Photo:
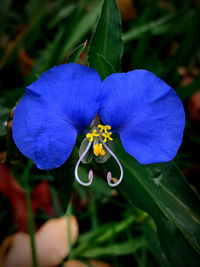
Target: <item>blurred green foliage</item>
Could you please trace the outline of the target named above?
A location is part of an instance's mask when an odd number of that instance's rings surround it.
[[[104,180],[106,170],[115,169],[115,164],[111,159],[104,165],[92,163],[92,168],[96,170],[94,182],[90,188],[84,188],[74,181],[74,167],[78,157],[78,148],[84,136],[80,134],[71,156],[62,167],[49,173],[44,172],[29,164],[27,168],[27,159],[19,156],[14,147],[9,126],[7,129],[9,133],[6,137],[6,122],[12,109],[22,96],[26,86],[35,80],[41,74],[52,66],[68,62],[78,62],[92,67],[99,71],[102,79],[114,72],[122,70],[123,72],[138,68],[146,69],[153,72],[174,87],[187,108],[192,95],[200,89],[200,40],[199,1],[157,0],[130,1],[124,12],[122,6],[118,1],[122,15],[122,32],[118,8],[114,0],[106,0],[101,14],[102,1],[88,0],[83,1],[63,0],[36,0],[20,1],[2,0],[0,6],[0,121],[0,143],[1,152],[8,150],[8,163],[18,183],[29,192],[44,179],[49,182],[52,200],[56,217],[64,214],[70,200],[73,186],[72,204],[73,212],[79,220],[80,234],[78,242],[70,253],[71,257],[86,260],[92,258],[99,258],[112,263],[115,266],[199,266],[200,237],[199,200],[197,196],[199,185],[197,179],[200,172],[200,138],[199,117],[191,119],[191,109],[187,109],[187,120],[183,144],[174,162],[186,173],[187,181],[173,163],[154,165],[143,167],[124,152],[119,140],[116,141],[116,152],[124,166],[125,176],[118,192],[109,188]],[[9,204],[1,193],[0,227],[8,233],[12,232],[15,225],[10,223],[12,215]],[[36,222],[38,226],[52,216],[41,212],[36,214]],[[90,166],[81,166],[81,175],[86,177]],[[191,182],[196,193],[188,186]],[[199,169],[197,173],[192,172],[194,167]],[[6,236],[0,235],[1,241]],[[27,174],[30,179],[27,184]],[[196,111],[193,105],[192,111]],[[196,176],[196,180],[190,177]]]

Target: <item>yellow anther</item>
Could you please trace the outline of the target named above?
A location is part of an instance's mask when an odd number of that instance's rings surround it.
[[[94,137],[98,137],[99,135],[100,134],[96,133],[96,130],[93,130],[92,134]]]
[[[90,139],[89,140],[89,142],[92,142],[93,140],[93,135],[89,133],[86,135],[86,138]]]
[[[102,144],[101,143],[99,144],[95,144],[94,146],[94,150],[93,148],[95,156],[98,156],[100,154],[102,156],[104,156],[106,152],[105,151],[103,148]]]
[[[102,126],[104,125],[98,125],[97,127],[101,130],[98,132],[102,133],[104,131],[105,133],[109,133],[108,132],[111,128],[112,127],[108,125]]]
[[[113,141],[113,138],[109,137],[112,135],[112,132],[108,132],[110,133],[103,133],[102,135],[104,138],[103,142],[106,143],[107,141],[107,139],[110,139],[108,140]]]
[[[99,152],[101,156],[104,156],[106,152],[105,151],[103,148],[102,144],[100,142],[99,147]]]
[[[86,138],[88,138],[90,143],[91,142],[92,142],[94,138],[94,137],[98,137],[100,135],[96,133],[96,130],[93,130],[92,133],[88,133],[86,136]]]
[[[99,154],[99,145],[97,144],[95,144],[93,149],[95,156],[98,156]]]

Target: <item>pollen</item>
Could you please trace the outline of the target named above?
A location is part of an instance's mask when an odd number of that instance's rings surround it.
[[[105,151],[103,148],[102,144],[101,143],[99,144],[95,144],[94,146],[94,150],[93,148],[95,156],[98,156],[100,154],[102,156],[104,156],[106,152]]]
[[[89,141],[89,142],[93,142],[94,137],[98,137],[100,135],[95,131],[97,130],[93,130],[92,133],[88,133],[86,136],[87,139],[88,137]]]
[[[108,125],[102,126],[104,125],[98,125],[97,127],[101,130],[98,132],[102,133],[103,131],[108,134],[108,132],[111,128],[112,127]]]
[[[108,132],[110,133],[103,133],[102,135],[104,138],[103,142],[106,143],[107,141],[107,139],[110,139],[108,140],[113,141],[113,138],[109,137],[112,135],[112,132]]]

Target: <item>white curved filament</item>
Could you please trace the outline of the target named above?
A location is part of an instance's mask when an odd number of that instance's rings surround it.
[[[79,159],[76,165],[75,170],[75,177],[78,183],[84,186],[88,186],[92,183],[93,179],[93,172],[94,171],[90,170],[88,176],[89,182],[85,183],[86,182],[81,181],[78,175],[78,170],[80,163],[85,156],[89,150],[91,146],[92,142],[88,142],[90,143],[88,144],[85,150]]]
[[[119,180],[115,183],[111,183],[112,179],[112,175],[111,172],[108,172],[107,175],[107,179],[109,186],[114,187],[120,184],[123,178],[123,169],[120,162],[116,156],[103,141],[102,143],[103,145],[109,152],[116,161],[120,169],[120,174],[121,172]]]

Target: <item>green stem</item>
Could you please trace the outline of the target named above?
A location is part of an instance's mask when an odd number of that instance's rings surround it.
[[[50,188],[51,196],[54,209],[55,209],[56,217],[59,217],[63,215],[63,213],[60,205],[59,200],[57,193],[57,192],[54,187],[54,186],[51,185]]]
[[[29,177],[30,171],[33,165],[33,161],[29,161],[27,167],[24,172],[23,178],[26,191],[27,210],[28,228],[30,239],[32,255],[32,259],[33,267],[38,267],[36,252],[35,245],[35,231],[34,218],[32,209],[31,194],[31,190],[28,179]]]
[[[71,228],[71,221],[70,221],[72,213],[72,208],[71,201],[68,206],[68,209],[66,210],[67,224],[67,242],[68,244],[66,245],[69,245],[69,250],[68,259],[72,259],[73,258],[72,253],[72,243]]]
[[[33,267],[38,267],[36,252],[35,245],[35,235],[34,237],[35,232],[34,219],[32,210],[31,195],[30,189],[28,189],[26,194],[27,196],[27,211],[28,223],[28,227],[30,239],[31,244],[32,258]]]

